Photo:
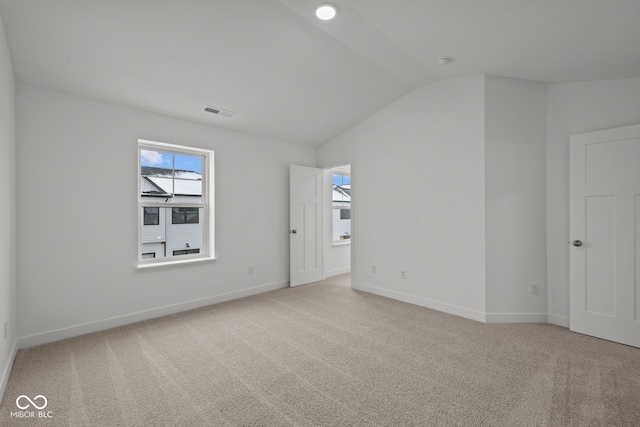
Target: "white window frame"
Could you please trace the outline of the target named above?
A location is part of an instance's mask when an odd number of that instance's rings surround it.
[[[138,139],[137,183],[138,239],[138,254],[137,267],[141,268],[179,264],[210,260],[215,260],[214,219],[214,199],[213,195],[214,189],[214,151],[186,146]],[[141,194],[140,176],[141,166],[141,150],[159,151],[194,156],[199,156],[203,158],[202,171],[202,202],[196,203],[191,203],[167,201],[160,199],[153,201],[146,200]],[[180,207],[195,207],[203,209],[199,219],[202,224],[202,246],[199,254],[182,255],[178,258],[170,257],[142,258],[142,250],[143,207],[175,208]]]

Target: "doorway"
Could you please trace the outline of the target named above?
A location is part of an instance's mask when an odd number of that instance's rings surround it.
[[[343,164],[324,169],[324,203],[323,246],[325,278],[351,273],[351,254],[353,238],[352,225],[352,164]]]
[[[290,285],[292,287],[322,280],[327,278],[351,273],[352,243],[353,239],[352,224],[352,164],[348,163],[322,169],[297,165],[290,165]]]

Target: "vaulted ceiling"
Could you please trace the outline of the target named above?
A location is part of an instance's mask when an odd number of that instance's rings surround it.
[[[545,82],[563,82],[640,77],[640,0],[187,0],[46,0],[42,1],[0,0],[0,11],[18,81],[181,118],[309,146],[319,146],[415,88],[439,79],[478,74],[486,74]],[[314,16],[315,6],[326,1],[337,5],[338,17],[325,23]],[[236,112],[232,118],[217,116],[204,111],[206,104]],[[443,55],[456,59],[444,68],[436,60]]]

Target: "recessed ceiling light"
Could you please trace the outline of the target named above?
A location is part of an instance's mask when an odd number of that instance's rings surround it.
[[[324,20],[330,20],[336,16],[337,10],[335,5],[327,3],[325,3],[318,6],[316,10],[316,15],[319,19]]]
[[[446,66],[455,60],[454,59],[454,58],[447,56],[442,56],[437,58],[437,61],[440,66]]]

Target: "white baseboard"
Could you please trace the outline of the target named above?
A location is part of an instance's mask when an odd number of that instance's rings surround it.
[[[486,322],[486,314],[484,313],[462,307],[456,306],[427,299],[406,294],[356,282],[352,285],[354,289],[398,300],[420,306],[451,314],[480,322]]]
[[[486,313],[486,322],[489,323],[548,323],[548,317],[547,313]]]
[[[553,314],[548,314],[548,318],[547,323],[552,324],[563,327],[568,328],[570,327],[570,318],[566,316],[557,315]]]
[[[485,313],[461,307],[435,301],[369,285],[357,281],[353,286],[354,289],[402,301],[462,317],[481,322],[488,323],[547,323],[569,328],[569,318],[564,316],[555,315],[546,313]]]
[[[335,276],[348,273],[352,272],[350,267],[344,267],[346,268],[337,269],[325,272],[325,276],[326,278]]]
[[[14,340],[10,356],[6,364],[3,368],[2,373],[0,377],[0,402],[3,400],[5,392],[11,372],[14,363],[18,348],[18,344],[17,340]]]
[[[241,298],[266,292],[287,287],[289,286],[289,282],[277,282],[209,297],[185,302],[115,317],[59,329],[23,337],[18,339],[17,348],[21,349],[95,332],[176,313]]]

